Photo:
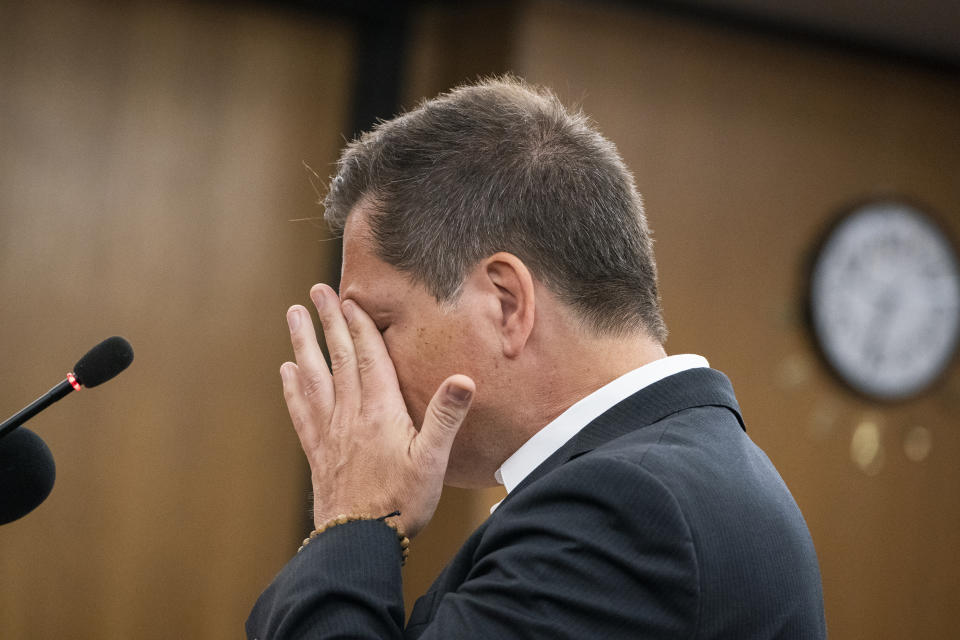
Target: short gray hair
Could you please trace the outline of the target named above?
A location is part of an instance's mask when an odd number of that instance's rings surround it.
[[[667,333],[661,312],[651,237],[633,178],[613,144],[597,131],[582,112],[570,113],[553,93],[509,76],[462,85],[360,135],[344,149],[325,201],[325,218],[334,232],[341,232],[351,211],[362,199],[368,199],[373,209],[369,222],[377,254],[385,261],[422,284],[442,303],[456,301],[467,272],[483,258],[500,251],[511,252],[527,264],[533,274],[597,333],[621,336],[641,329],[662,343]]]

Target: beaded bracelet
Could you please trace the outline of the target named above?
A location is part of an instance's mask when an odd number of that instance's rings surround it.
[[[404,565],[409,555],[409,548],[410,542],[407,536],[402,533],[396,524],[386,521],[386,519],[392,517],[400,515],[400,511],[395,511],[387,515],[375,518],[367,514],[363,514],[349,515],[341,514],[330,520],[320,527],[312,531],[299,548],[298,553],[312,540],[327,530],[339,525],[354,521],[373,520],[381,521],[394,530],[398,537],[401,549],[402,558],[401,565]]]

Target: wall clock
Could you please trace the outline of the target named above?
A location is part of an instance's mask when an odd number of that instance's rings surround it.
[[[815,254],[809,284],[808,311],[814,337],[827,362],[841,380],[860,393],[877,400],[901,400],[920,394],[936,381],[952,361],[960,335],[960,270],[954,246],[942,228],[918,208],[900,200],[875,200],[850,209],[833,226]]]

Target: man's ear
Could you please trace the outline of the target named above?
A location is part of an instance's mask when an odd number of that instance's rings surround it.
[[[515,255],[504,252],[499,252],[488,257],[482,264],[483,277],[487,280],[499,304],[498,326],[505,356],[511,358],[518,357],[526,345],[534,324],[535,310],[535,289],[532,275],[524,263]]]

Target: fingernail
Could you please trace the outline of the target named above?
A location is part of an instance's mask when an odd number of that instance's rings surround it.
[[[280,375],[283,382],[285,383],[288,381],[289,375],[289,371],[287,366],[283,365],[280,369]]]
[[[341,303],[341,309],[344,316],[347,322],[350,323],[353,321],[355,312],[354,304],[351,300],[346,300]]]
[[[299,309],[292,309],[287,313],[287,318],[288,324],[290,331],[295,331],[299,328],[301,321],[300,313]]]
[[[463,388],[453,385],[448,388],[447,396],[459,403],[467,402],[471,396],[471,392],[469,389]]]

